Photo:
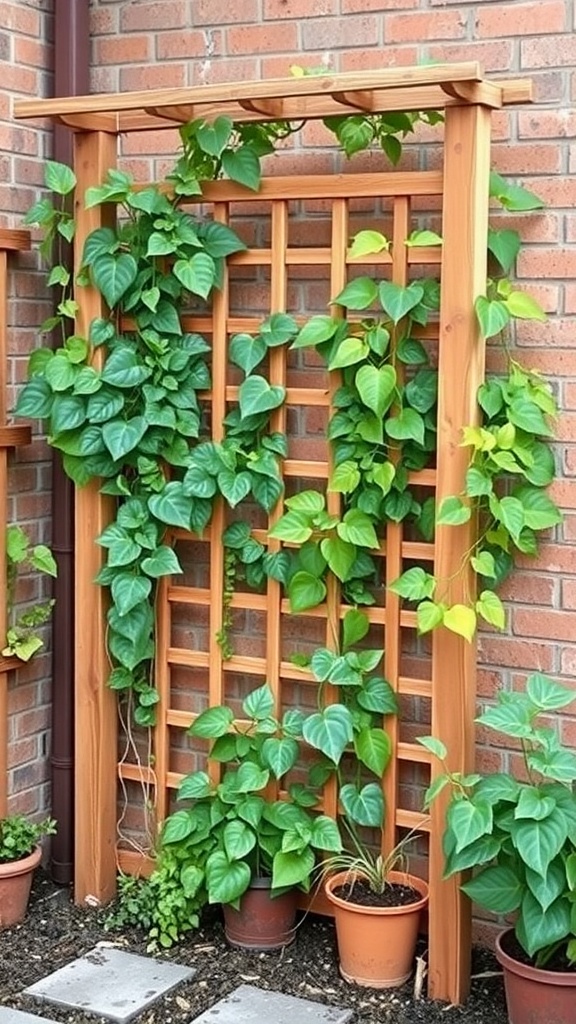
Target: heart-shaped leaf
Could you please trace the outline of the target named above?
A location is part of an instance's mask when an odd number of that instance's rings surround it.
[[[396,371],[392,366],[388,365],[379,369],[370,364],[361,366],[355,377],[355,383],[363,403],[379,417],[383,416],[392,403],[396,384]]]
[[[270,385],[266,379],[258,375],[248,377],[239,388],[239,397],[240,411],[243,418],[253,414],[268,411],[279,407],[285,399],[285,388],[278,385]]]
[[[138,272],[138,267],[134,257],[127,253],[116,255],[105,253],[96,258],[92,265],[92,274],[95,285],[101,293],[110,309],[114,308],[129,289],[136,279]]]
[[[303,727],[303,736],[307,743],[319,750],[335,764],[338,764],[345,749],[352,739],[352,720],[350,711],[344,705],[334,704],[308,717],[305,721]]]

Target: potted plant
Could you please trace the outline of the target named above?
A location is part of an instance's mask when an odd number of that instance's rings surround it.
[[[480,906],[501,915],[513,915],[514,922],[497,939],[496,954],[503,968],[510,1024],[573,1024],[576,993],[576,754],[562,745],[557,731],[545,719],[574,701],[575,692],[538,673],[529,676],[524,691],[498,692],[496,705],[485,710],[477,722],[519,742],[523,756],[525,777],[521,781],[506,773],[462,775],[447,770],[433,781],[427,795],[428,803],[446,786],[451,786],[444,839],[447,875],[476,868],[475,874],[462,888]],[[431,736],[419,740],[444,763],[448,753],[443,744]]]
[[[194,771],[181,782],[178,799],[192,801],[187,809],[179,810],[167,818],[162,833],[162,849],[185,843],[187,848],[187,884],[197,892],[204,888],[208,904],[223,904],[226,936],[232,944],[248,948],[273,949],[293,940],[296,909],[295,893],[298,886],[308,892],[317,861],[316,851],[338,852],[342,846],[337,825],[331,818],[311,811],[318,800],[317,793],[301,782],[290,783],[286,788],[287,799],[276,799],[269,784],[286,776],[294,767],[299,756],[302,713],[293,709],[286,710],[281,721],[274,716],[274,698],[270,687],[266,684],[252,691],[241,704],[242,719],[236,717],[231,706],[213,706],[200,714],[189,729],[190,735],[212,742],[207,760],[226,765],[219,781],[205,771]]]
[[[40,861],[42,852],[39,842],[42,836],[53,834],[56,830],[54,821],[49,817],[38,823],[31,822],[22,815],[14,815],[0,819],[0,929],[8,928],[24,919],[31,887],[33,873]]]
[[[346,981],[375,988],[398,987],[407,980],[412,970],[421,912],[428,903],[428,884],[423,880],[407,872],[406,847],[415,837],[413,830],[384,857],[362,842],[354,825],[342,819],[351,841],[351,848],[328,859],[323,867],[326,896],[334,910],[341,975]]]

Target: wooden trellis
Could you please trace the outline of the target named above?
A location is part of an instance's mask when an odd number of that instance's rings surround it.
[[[26,250],[31,246],[29,232],[2,228],[0,232],[0,640],[5,640],[7,625],[6,590],[6,559],[5,532],[8,521],[7,495],[8,479],[8,450],[17,446],[30,443],[31,435],[30,427],[22,424],[16,425],[7,423],[8,404],[7,399],[7,301],[8,279],[8,252]],[[7,798],[8,735],[7,718],[7,691],[9,671],[21,664],[17,658],[6,658],[0,655],[0,817],[6,814]]]
[[[484,374],[484,348],[473,311],[474,301],[485,287],[491,109],[531,99],[528,82],[485,82],[475,63],[174,90],[17,103],[17,116],[48,116],[76,130],[77,250],[81,254],[87,233],[102,225],[101,209],[82,209],[84,189],[100,183],[115,162],[117,133],[172,127],[195,118],[224,114],[238,121],[323,118],[334,114],[442,109],[445,115],[443,168],[439,170],[268,179],[257,196],[225,181],[207,185],[202,198],[217,220],[234,224],[246,202],[257,219],[259,203],[270,225],[270,243],[256,245],[230,259],[228,278],[215,297],[210,317],[183,318],[184,329],[199,331],[211,337],[213,386],[209,398],[214,440],[221,439],[226,408],[237,397],[237,379],[231,376],[227,358],[228,338],[238,331],[256,332],[263,315],[289,310],[288,289],[294,267],[324,274],[328,298],[340,292],[350,274],[350,219],[357,199],[384,211],[393,243],[390,255],[365,260],[383,264],[383,274],[402,286],[411,279],[411,264],[439,265],[442,298],[439,321],[427,339],[436,347],[439,370],[437,466],[413,474],[413,482],[440,500],[463,489],[468,454],[459,446],[461,427],[477,420],[476,392]],[[224,555],[220,538],[226,521],[224,507],[218,506],[202,540],[205,567],[203,580],[162,585],[158,606],[157,682],[161,699],[155,738],[154,774],[161,817],[181,776],[175,767],[175,739],[193,721],[194,705],[181,706],[182,673],[189,674],[210,705],[223,702],[229,679],[244,678],[247,690],[267,679],[280,706],[284,686],[306,684],[304,675],[287,659],[284,634],[289,608],[278,583],[269,581],[265,595],[239,591],[233,597],[232,610],[262,617],[261,644],[224,662],[215,636],[221,626]],[[103,685],[109,669],[105,648],[105,597],[93,583],[103,552],[94,542],[109,518],[108,501],[91,485],[77,495],[76,756],[76,899],[92,894],[105,899],[113,894],[117,862],[130,867],[131,857],[116,848],[116,777],[139,780],[143,774],[137,766],[117,765],[115,699]],[[448,746],[452,770],[469,771],[474,759],[475,646],[443,628],[434,633],[428,675],[407,670],[402,636],[415,636],[415,616],[391,593],[367,613],[385,648],[385,675],[401,696],[427,702],[431,722],[425,727]],[[432,996],[458,1002],[466,995],[469,971],[470,909],[454,878],[444,882],[441,837],[445,807],[440,799],[434,806],[429,827],[430,924],[429,929],[429,991]],[[422,562],[443,580],[454,576],[449,601],[463,600],[468,581],[455,573],[474,538],[473,524],[437,529],[434,545],[406,538],[402,525],[387,524],[378,556],[388,583],[412,561]],[[397,828],[420,824],[422,815],[399,799],[402,765],[431,768],[427,752],[401,735],[399,722],[390,724],[396,756],[383,781],[388,807],[384,844],[390,847]],[[273,414],[272,429],[283,430],[292,410],[330,409],[331,389],[327,379],[293,377],[283,349],[271,350],[267,379],[288,389],[285,406]],[[328,244],[295,246],[291,241],[292,204],[322,200],[330,223]],[[415,225],[413,199],[421,205],[431,199],[441,203],[443,249],[419,250],[416,258],[403,243]],[[306,457],[290,453],[282,467],[288,491],[327,480],[330,456],[326,444],[322,454]],[[230,285],[237,270],[258,269],[267,294],[261,316],[231,307]],[[102,313],[101,299],[93,290],[81,289],[77,332],[86,335],[90,321]],[[301,617],[325,622],[344,613],[337,587],[330,587],[325,605]],[[197,639],[186,643],[175,625],[175,607],[203,626],[190,633]],[[254,534],[274,548],[266,531],[282,511],[279,506],[266,524],[258,523]],[[336,814],[336,792],[329,786],[323,798],[326,812]],[[178,543],[192,542],[178,530]],[[375,226],[371,214],[362,226]]]

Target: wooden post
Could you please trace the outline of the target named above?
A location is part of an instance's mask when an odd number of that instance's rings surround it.
[[[96,539],[110,520],[111,502],[99,493],[99,482],[95,481],[76,491],[75,650],[75,727],[76,749],[75,836],[75,901],[81,904],[89,894],[104,902],[114,896],[116,881],[116,817],[117,712],[115,695],[106,685],[110,667],[105,645],[107,604],[104,590],[93,581],[103,561],[103,550],[96,543]],[[104,223],[103,209],[99,206],[86,210],[83,205],[87,187],[101,184],[108,169],[116,164],[116,136],[101,132],[77,134],[75,142],[75,168],[77,179],[75,206],[76,223],[75,264],[78,271],[86,236]],[[87,337],[92,319],[107,315],[102,298],[96,288],[81,289],[76,329],[80,336]]]
[[[0,444],[0,599],[0,630],[2,642],[6,635],[7,620],[6,565],[7,487],[8,476],[7,469],[7,449]],[[8,701],[7,697],[8,681],[7,673],[0,668],[0,817],[5,816],[7,811],[8,733]],[[0,426],[4,425],[6,417],[6,365],[7,361],[6,342],[6,328],[7,306],[6,300],[7,256],[6,251],[0,251]]]
[[[475,298],[485,292],[489,185],[490,112],[486,108],[477,105],[446,108],[444,168],[443,241],[439,351],[437,509],[446,496],[462,494],[470,451],[460,446],[462,426],[478,422],[477,391],[484,377],[484,347],[474,310]],[[436,800],[432,809],[430,856],[430,917],[429,996],[458,1004],[467,997],[469,983],[471,912],[470,901],[460,892],[458,876],[442,881],[444,859],[441,845],[447,798]],[[432,733],[448,746],[450,769],[466,772],[472,769],[474,753],[476,646],[442,627],[433,634]],[[440,597],[450,603],[466,602],[473,589],[467,574],[456,572],[474,541],[475,522],[456,527],[446,526],[437,528],[435,570],[439,584]],[[433,765],[433,777],[439,766]]]

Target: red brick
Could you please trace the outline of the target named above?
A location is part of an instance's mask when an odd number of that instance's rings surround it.
[[[552,646],[547,644],[532,642],[525,642],[520,643],[512,638],[481,634],[478,639],[479,659],[480,663],[484,665],[520,668],[527,670],[536,670],[546,672],[552,671],[555,663],[554,655],[556,650],[556,645]],[[536,618],[535,614],[531,611],[530,618]]]
[[[576,616],[559,611],[553,611],[539,609],[537,613],[533,611],[525,611],[521,609],[515,609],[513,615],[513,632],[516,636],[535,637],[566,642],[576,642]]]
[[[123,7],[121,11],[120,24],[121,32],[153,30],[163,30],[171,28],[184,28],[187,24],[187,9],[184,0],[172,0],[168,3],[164,0],[157,0],[151,3],[142,2],[142,0],[134,0],[134,2]]]
[[[522,69],[566,66],[573,67],[576,62],[576,37],[569,33],[520,41],[520,65]]]
[[[427,56],[432,60],[443,63],[448,62],[479,61],[483,68],[484,72],[501,71],[509,72],[513,61],[513,41],[508,39],[498,41],[469,43],[463,42],[457,45],[443,44],[437,44],[427,47]]]
[[[375,16],[356,16],[350,15],[346,19],[336,18],[328,18],[318,21],[307,21],[302,25],[301,31],[304,50],[317,49],[329,50],[334,49],[373,46],[382,42],[381,33],[381,19]]]
[[[404,46],[393,51],[383,51],[374,58],[373,66],[380,68],[395,66],[410,66],[417,63],[418,55],[418,48],[411,46]],[[341,53],[339,60],[339,70],[343,72],[362,71],[366,70],[366,54],[358,50]]]
[[[457,39],[466,37],[466,18],[457,10],[453,11],[392,14],[386,15],[384,25],[384,41],[387,45],[398,43],[413,42],[420,43],[424,40]]]
[[[538,575],[533,572],[514,571],[499,591],[499,595],[502,600],[534,605],[553,606],[558,590],[558,580],[553,576]]]
[[[576,609],[576,579],[566,579],[562,581],[562,609]]]
[[[14,4],[3,2],[1,19],[2,21],[2,28],[7,31],[11,30],[15,32],[35,37],[39,37],[41,23],[39,11],[34,10],[30,7],[18,2]]]
[[[576,113],[568,110],[543,110],[539,111],[518,111],[518,132],[519,138],[534,138],[538,139],[549,138],[568,138],[573,139],[576,133]]]
[[[161,60],[167,60],[198,57],[211,58],[218,55],[222,48],[222,37],[220,32],[212,32],[210,40],[206,39],[207,33],[203,31],[192,31],[188,30],[184,32],[171,32],[159,33],[156,39],[156,57]]]
[[[293,18],[325,17],[338,14],[337,5],[337,0],[315,0],[311,4],[310,0],[263,0],[263,20],[271,20]]]
[[[513,146],[495,143],[492,150],[494,167],[503,175],[531,174],[553,174],[559,172],[561,168],[561,155],[557,143],[551,142],[536,143],[532,142]]]
[[[256,25],[230,28],[226,29],[226,40],[228,53],[234,55],[280,52],[287,52],[298,53],[298,35],[296,23],[278,25]],[[298,62],[293,59],[290,63]]]
[[[492,5],[480,4],[475,20],[476,34],[478,38],[529,35],[560,32],[566,27],[566,6],[561,0],[532,3],[523,3],[511,2]],[[542,66],[539,61],[536,66]]]
[[[416,9],[419,5],[419,0],[341,0],[341,15],[352,13],[380,12],[384,13],[394,10]]]
[[[104,34],[118,33],[118,10],[111,7],[106,8],[100,7],[96,8],[91,4],[89,13],[90,21],[90,33],[92,40]]]
[[[14,37],[14,61],[23,64],[28,65],[34,68],[50,68],[52,63],[52,50],[45,42],[23,37]]]
[[[259,21],[259,5],[258,0],[234,0],[233,4],[231,0],[194,0],[192,16],[194,26],[213,25],[219,26],[230,23],[237,25],[243,23],[253,24]]]
[[[570,249],[562,247],[548,248],[526,249],[520,252],[518,259],[517,267],[519,276],[528,278],[532,277],[569,278],[574,279],[576,275],[576,249]]]
[[[186,78],[187,69],[185,65],[173,63],[168,64],[164,63],[120,68],[120,88],[125,91],[183,87],[187,83]]]
[[[148,35],[124,35],[117,37],[95,40],[95,51],[96,63],[103,64],[122,64],[139,63],[149,59],[152,52],[152,41]]]

